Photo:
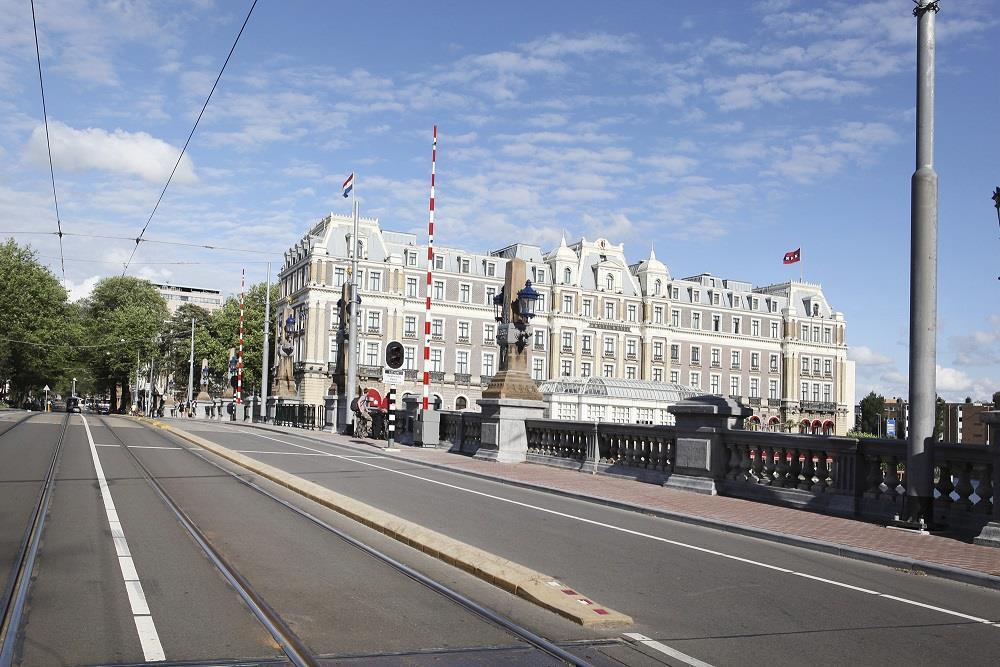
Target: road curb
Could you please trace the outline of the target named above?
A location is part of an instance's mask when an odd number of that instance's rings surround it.
[[[563,497],[593,502],[610,507],[755,538],[889,567],[914,571],[929,575],[982,587],[1000,590],[1000,577],[976,571],[838,543],[784,533],[676,511],[658,509],[609,498],[559,489],[474,471],[459,469],[450,466],[392,455],[383,451],[382,456],[399,461],[491,481],[516,487],[540,491]],[[301,437],[325,444],[361,448],[359,445],[329,442],[308,434],[289,433],[276,428],[255,424],[232,424],[251,428]]]
[[[383,534],[445,562],[587,628],[619,628],[633,624],[633,619],[627,615],[604,606],[549,576],[452,538],[333,491],[325,487],[231,450],[194,434],[158,421],[142,420],[147,423],[168,431],[183,439]]]

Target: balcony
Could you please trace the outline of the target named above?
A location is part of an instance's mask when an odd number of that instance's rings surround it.
[[[760,366],[758,365],[751,365],[750,370],[754,372],[759,372],[760,370]]]
[[[368,379],[381,380],[383,370],[382,366],[362,365],[358,369],[358,377],[361,379]]]
[[[663,355],[661,354],[654,354],[653,357],[653,361],[656,362],[662,362],[663,360]]]
[[[721,363],[718,361],[712,361],[710,365],[711,365],[711,368],[721,368]]]
[[[804,412],[823,413],[836,413],[836,403],[832,402],[804,401],[800,401],[800,410]]]
[[[585,356],[593,356],[593,352],[592,348],[582,348],[581,353]]]
[[[465,385],[467,386],[471,384],[471,375],[467,373],[458,373],[456,372],[454,376],[456,385]]]
[[[443,334],[439,333],[435,334],[432,333],[431,337],[432,341],[439,342],[443,342],[444,338]]]
[[[615,355],[614,351],[605,350],[603,354],[604,358],[613,358],[616,356]]]
[[[457,340],[458,344],[470,344],[470,338],[467,336],[459,336]]]
[[[738,370],[741,368],[741,364],[739,363],[732,363],[731,366],[731,370]]]
[[[415,369],[404,369],[404,379],[407,381],[416,381],[418,377],[418,371]]]
[[[778,373],[779,371],[778,367],[776,366],[772,366],[769,368],[769,372],[772,373]]]
[[[381,328],[377,326],[367,326],[367,335],[381,335]]]
[[[480,375],[480,387],[487,387],[489,384],[493,376],[491,375]]]
[[[634,353],[627,353],[626,356],[626,360],[632,361],[636,361],[637,357],[636,353],[632,352]]]
[[[435,382],[439,383],[444,381],[445,374],[441,371],[429,371],[429,379],[431,382]]]
[[[750,407],[762,407],[762,402],[760,397],[751,397],[748,399]]]
[[[533,349],[536,351],[544,351],[544,345],[545,344],[536,342],[535,344],[534,342]]]
[[[562,353],[570,354],[574,351],[573,350],[572,346],[563,345],[561,349]]]
[[[416,339],[417,335],[415,331],[405,331],[403,334],[403,338],[406,339]]]

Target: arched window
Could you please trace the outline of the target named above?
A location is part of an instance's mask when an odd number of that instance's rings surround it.
[[[658,296],[661,292],[662,286],[662,282],[660,279],[656,279],[654,283],[654,287],[653,294]]]
[[[835,435],[835,424],[831,421],[828,420],[823,423],[823,435],[830,436]]]
[[[459,396],[455,402],[455,410],[465,410],[468,405],[467,399],[463,396]]]
[[[808,434],[810,431],[810,423],[808,419],[804,419],[800,424],[799,432],[802,434]]]
[[[780,420],[776,417],[770,417],[768,424],[768,430],[771,431],[776,431],[774,432],[780,431]]]
[[[572,281],[572,273],[570,268],[565,268],[564,273],[563,284],[570,284]]]
[[[441,410],[443,402],[442,397],[438,394],[433,394],[429,402],[433,405],[435,410]]]
[[[612,291],[614,290],[614,277],[612,274],[608,274],[606,280],[607,290]]]

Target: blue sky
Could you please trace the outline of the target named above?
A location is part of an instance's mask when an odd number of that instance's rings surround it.
[[[143,244],[129,273],[154,279],[237,291],[241,265],[252,283],[320,216],[350,209],[337,190],[345,175],[356,169],[363,215],[378,215],[384,227],[426,233],[431,125],[439,124],[437,243],[483,251],[520,240],[552,247],[562,235],[623,241],[632,261],[647,256],[650,242],[675,277],[708,272],[761,285],[799,277],[799,266],[782,266],[783,252],[802,246],[804,278],[822,284],[833,307],[845,313],[859,396],[870,390],[906,396],[910,176],[913,170],[915,27],[909,0],[844,4],[772,0],[760,2],[383,2],[349,3],[260,1],[150,229],[147,238],[273,250],[269,256]],[[157,2],[36,0],[57,186],[65,232],[134,236],[144,224],[251,2]],[[1000,387],[1000,229],[989,195],[1000,182],[997,20],[991,0],[942,0],[938,23],[937,168],[940,176],[939,391],[949,399],[985,398]],[[5,2],[0,28],[0,231],[52,231],[55,227],[28,1]],[[99,277],[119,272],[133,245],[124,241],[65,237],[66,275],[74,296],[84,295]],[[34,245],[59,274],[54,237],[19,235]]]

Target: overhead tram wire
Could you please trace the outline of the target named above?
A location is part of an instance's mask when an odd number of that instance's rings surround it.
[[[50,170],[50,177],[52,188],[57,225],[63,285],[65,288],[66,282],[65,262],[63,258],[63,251],[61,219],[55,181],[48,121],[40,54],[34,0],[31,0],[31,7],[34,38],[42,104],[48,159]]]
[[[135,245],[129,258],[124,267],[122,275],[126,274],[129,266],[156,212],[196,130],[223,74],[256,5],[258,0],[254,0],[216,79],[190,132],[184,145],[149,217],[135,241]]]
[[[92,234],[65,232],[61,236],[72,236],[84,238],[94,238],[99,239],[133,241],[137,244],[141,242],[158,244],[179,246],[223,251],[258,254],[273,256],[275,252],[271,251],[225,246],[215,246],[211,245],[158,239],[134,238],[125,236]],[[0,235],[53,235],[57,232],[19,231],[0,231]]]

